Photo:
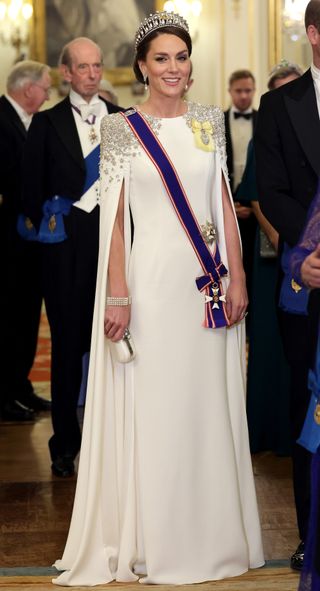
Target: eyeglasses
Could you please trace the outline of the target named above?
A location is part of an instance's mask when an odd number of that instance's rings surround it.
[[[50,96],[51,90],[52,90],[51,87],[45,87],[40,84],[36,83],[33,83],[33,85],[38,87],[42,89],[44,93],[48,96]]]

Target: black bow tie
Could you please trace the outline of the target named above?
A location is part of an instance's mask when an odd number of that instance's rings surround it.
[[[246,119],[246,120],[250,120],[252,117],[252,113],[246,113],[238,112],[234,112],[234,118],[237,119],[242,117]]]

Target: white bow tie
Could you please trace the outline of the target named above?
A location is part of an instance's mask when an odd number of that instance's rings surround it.
[[[98,117],[99,117],[101,113],[101,106],[99,102],[91,105],[80,105],[79,107],[81,116],[84,122],[85,121],[89,119],[87,118]]]

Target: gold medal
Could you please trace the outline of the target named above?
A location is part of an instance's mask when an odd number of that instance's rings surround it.
[[[301,291],[302,288],[292,277],[291,282],[291,286],[293,290],[294,290],[296,294],[297,293],[300,291]]]
[[[55,230],[56,226],[56,219],[54,213],[50,218],[49,220],[48,227],[51,233],[52,231],[52,234]]]
[[[33,227],[33,225],[29,217],[26,217],[25,220],[25,227],[30,231]]]
[[[319,402],[316,406],[314,413],[314,419],[317,424],[320,425],[320,405]]]

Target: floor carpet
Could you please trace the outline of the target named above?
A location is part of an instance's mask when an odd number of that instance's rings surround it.
[[[281,480],[287,469],[287,459],[277,458],[276,463],[280,472],[275,478],[270,480],[269,472],[264,473],[264,469],[276,461],[268,456],[259,461],[254,461],[256,483],[261,506],[261,513],[265,546],[270,556],[289,556],[296,544],[292,492],[288,483],[290,479]],[[202,591],[297,591],[299,576],[289,568],[288,560],[269,560],[263,568],[253,570],[239,577],[222,581],[204,583],[196,585],[180,586],[181,590],[198,589]],[[48,466],[46,436],[42,431],[49,419],[40,418],[34,426],[18,426],[19,459],[23,454],[22,449],[29,453],[27,445],[36,446],[36,456],[38,460],[33,468],[37,472],[34,476],[30,467],[28,476],[31,481],[28,486],[32,488],[39,488],[43,479],[43,486],[51,488],[56,484],[61,488],[64,483],[51,482],[51,476],[47,474]],[[58,587],[54,587],[51,582],[56,573],[55,568],[36,566],[23,567],[0,567],[0,591],[20,590],[25,591],[54,591]],[[50,331],[45,313],[43,310],[41,321],[36,359],[30,377],[38,393],[49,398],[50,394],[50,358],[51,354]],[[21,482],[16,483],[14,474],[9,473],[9,464],[15,466],[15,471],[24,470],[17,459],[12,462],[6,453],[7,486],[22,486]],[[119,591],[141,591],[141,585],[137,583],[124,584],[114,583],[107,585],[101,585],[95,588],[105,590],[115,587]],[[279,515],[275,510],[274,492],[272,486],[273,480],[281,481],[280,491],[278,495]],[[58,502],[55,496],[50,495],[45,489],[43,496],[50,508],[58,514],[58,508],[53,504]],[[16,522],[19,518],[19,506],[22,502],[18,494],[16,503],[12,507],[17,519],[9,519],[12,526],[17,526]],[[35,531],[34,545],[36,550],[42,543],[42,529]],[[41,511],[46,515],[46,504],[44,507],[37,505],[37,519],[30,520],[34,524],[39,520]],[[159,591],[173,591],[177,587],[170,585],[158,585]],[[17,529],[16,548],[19,538],[23,537],[24,523]],[[281,490],[286,496],[286,512],[282,507],[280,495]],[[33,506],[27,494],[27,504],[31,512]],[[44,466],[39,464],[39,456],[44,456]],[[32,537],[30,531],[25,543],[29,544]],[[5,439],[9,436],[4,425],[3,432]],[[53,534],[49,527],[48,535],[52,542]],[[38,565],[46,561],[39,555]],[[23,431],[30,428],[30,437]],[[22,437],[24,443],[22,448],[19,442]],[[67,496],[63,494],[65,506]],[[53,556],[58,556],[60,552],[54,552]],[[71,589],[85,589],[79,586]],[[24,469],[27,461],[23,461]],[[27,564],[33,563],[31,559]],[[25,513],[25,505],[22,508]]]
[[[296,591],[299,578],[297,574],[290,570],[288,566],[283,566],[275,561],[273,565],[269,563],[264,567],[260,569],[256,569],[238,577],[221,581],[211,582],[194,585],[178,586],[178,589],[187,591],[193,589],[201,591]],[[21,573],[18,573],[19,569],[4,569],[8,574],[0,578],[0,589],[8,591],[15,589],[26,591],[52,591],[55,589],[51,581],[55,574],[55,569],[30,569],[23,568]],[[94,588],[100,590],[107,590],[111,587],[119,591],[141,591],[142,587],[139,583],[130,583],[126,584],[116,583],[112,583],[107,585],[100,585]],[[169,585],[157,585],[157,591],[172,591],[177,590],[177,586]],[[73,590],[79,589],[84,589],[84,587],[72,587]],[[9,571],[16,571],[16,575],[11,575]]]

